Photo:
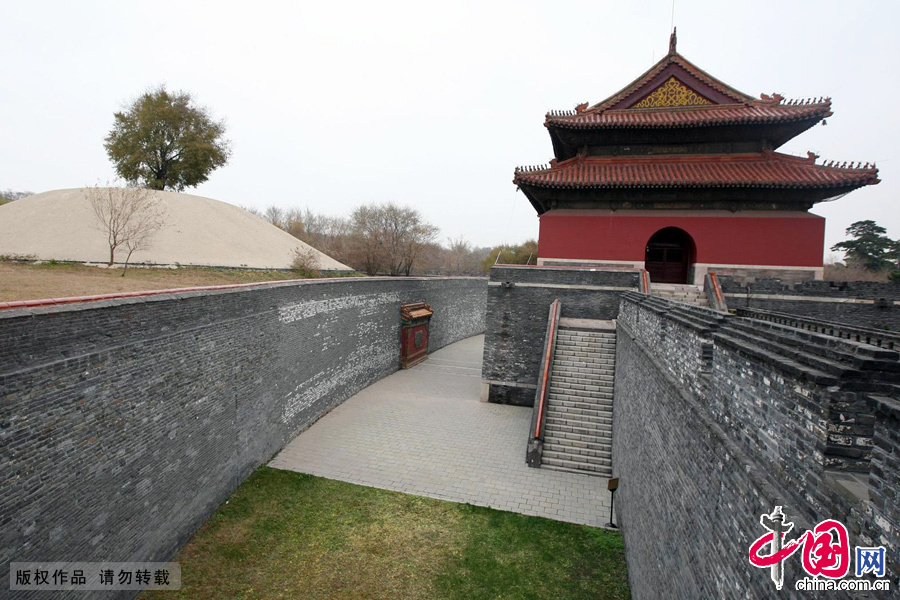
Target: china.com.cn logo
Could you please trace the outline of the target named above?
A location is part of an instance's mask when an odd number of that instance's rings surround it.
[[[784,578],[784,561],[802,548],[802,567],[811,578],[797,580],[797,589],[870,589],[875,590],[888,589],[889,580],[857,580],[837,581],[847,576],[850,571],[851,557],[849,538],[846,527],[838,521],[829,519],[821,522],[795,539],[788,542],[786,536],[794,529],[794,524],[787,522],[781,506],[776,506],[772,513],[760,515],[760,523],[769,532],[759,537],[749,548],[749,560],[752,565],[759,568],[769,568],[771,578],[778,590],[782,590]],[[859,578],[866,574],[883,577],[885,573],[885,547],[857,547],[855,554],[855,576]]]

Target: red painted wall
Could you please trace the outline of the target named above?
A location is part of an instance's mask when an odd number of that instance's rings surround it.
[[[547,259],[567,259],[644,261],[646,242],[657,231],[666,227],[680,227],[693,238],[696,248],[694,262],[720,264],[822,267],[823,258],[825,219],[809,213],[748,211],[736,213],[724,211],[618,211],[561,209],[548,211],[540,216],[539,257]]]

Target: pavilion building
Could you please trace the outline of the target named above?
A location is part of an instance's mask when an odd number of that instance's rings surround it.
[[[746,280],[761,277],[777,277],[788,280],[823,278],[824,218],[809,212],[815,203],[836,199],[859,187],[880,182],[875,165],[818,163],[816,154],[799,157],[777,152],[778,147],[832,115],[830,98],[789,102],[777,93],[753,98],[710,76],[677,53],[674,31],[667,55],[628,86],[595,106],[579,105],[572,111],[548,113],[546,120],[555,156],[548,166],[516,168],[514,181],[536,209],[540,219],[538,264],[646,268],[653,282],[699,284],[708,270]]]

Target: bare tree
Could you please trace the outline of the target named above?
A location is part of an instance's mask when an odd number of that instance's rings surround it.
[[[263,213],[263,218],[277,227],[281,228],[283,224],[285,215],[283,209],[273,205],[268,206]]]
[[[352,212],[351,221],[352,232],[350,242],[350,248],[351,264],[355,269],[364,271],[369,275],[375,275],[384,268],[385,257],[382,251],[382,243],[379,238],[382,233],[381,224],[375,209],[369,206],[360,206]]]
[[[0,205],[20,199],[28,196],[33,195],[33,192],[27,191],[17,191],[10,189],[6,189],[4,190],[0,189]]]
[[[352,226],[348,218],[342,217],[335,217],[313,213],[308,207],[300,216],[303,226],[303,231],[298,237],[303,241],[342,262],[346,263],[349,259],[352,231]]]
[[[283,211],[282,223],[278,226],[291,235],[299,239],[303,238],[304,229],[303,214],[301,210],[297,208],[291,208]]]
[[[406,276],[409,276],[415,262],[423,248],[433,244],[439,233],[439,228],[431,224],[421,220],[417,212],[412,211],[417,220],[414,224],[406,233],[404,237],[403,248],[403,269]]]
[[[106,234],[110,252],[108,265],[113,266],[117,249],[123,248],[127,251],[122,275],[124,278],[132,253],[149,248],[153,237],[163,227],[165,220],[164,210],[151,190],[134,187],[103,187],[95,186],[84,190],[96,217],[96,228]]]
[[[265,218],[260,211],[260,210],[254,207],[250,207],[242,205],[239,205],[240,208],[248,212],[249,213],[261,218]]]
[[[294,251],[294,258],[292,262],[291,269],[302,277],[309,278],[319,277],[321,274],[319,270],[319,260],[316,251],[312,248],[296,248]]]
[[[481,258],[465,237],[461,235],[459,237],[448,239],[446,252],[446,257],[443,272],[450,275],[473,274],[479,273],[480,269],[480,260]]]
[[[409,275],[417,258],[424,247],[434,241],[438,233],[438,228],[425,221],[417,210],[407,207],[402,207],[392,203],[359,206],[351,215],[351,219],[355,251],[354,256],[357,268],[363,268],[369,275],[385,270],[391,275]]]

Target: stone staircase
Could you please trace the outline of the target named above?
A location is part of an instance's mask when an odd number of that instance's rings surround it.
[[[616,339],[615,322],[563,318],[560,322],[554,358],[551,369],[541,466],[551,469],[584,473],[611,478],[612,414]]]
[[[653,283],[651,286],[651,294],[665,299],[697,306],[709,308],[708,300],[705,293],[700,286],[681,284],[673,284]]]

